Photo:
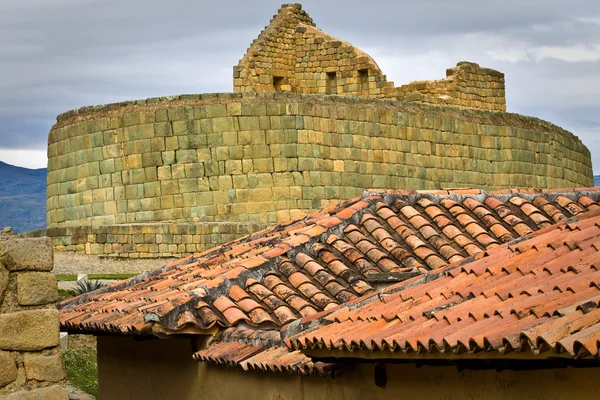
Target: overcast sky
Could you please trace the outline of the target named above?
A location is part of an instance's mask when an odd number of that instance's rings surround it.
[[[128,0],[0,0],[0,161],[30,167],[46,167],[46,137],[58,114],[80,106],[183,93],[225,92],[232,90],[232,68],[279,7],[282,1]],[[465,59],[506,73],[507,111],[539,117],[561,126],[579,136],[592,152],[595,174],[600,173],[600,0],[521,0],[517,1],[425,0],[416,1],[364,0],[323,1],[307,0],[302,3],[319,28],[364,50],[374,58],[387,76],[398,85],[415,80],[444,78],[446,69]]]

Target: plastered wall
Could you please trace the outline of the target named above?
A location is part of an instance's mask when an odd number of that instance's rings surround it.
[[[554,188],[592,186],[591,157],[586,147],[570,133],[546,122],[513,114],[465,110],[390,102],[271,93],[267,94],[238,94],[198,95],[146,100],[78,110],[61,115],[49,136],[47,223],[49,228],[164,222],[282,222],[337,201],[362,194],[365,188],[395,188],[436,189],[443,187],[507,188],[524,187]]]
[[[99,384],[100,398],[137,400],[151,398],[192,400],[199,399],[233,399],[237,398],[266,400],[337,399],[357,400],[364,399],[465,399],[587,399],[598,398],[600,391],[596,382],[597,368],[556,368],[523,371],[486,369],[480,370],[459,370],[454,366],[439,367],[429,366],[417,367],[413,364],[385,364],[387,383],[385,387],[375,386],[374,363],[358,364],[345,371],[339,378],[301,377],[285,373],[246,372],[240,369],[195,362],[191,360],[192,344],[190,339],[151,340],[137,342],[130,338],[108,337],[98,337]]]
[[[305,11],[297,4],[284,4],[250,47],[245,55],[234,69],[234,92],[281,92],[354,96],[366,98],[378,98],[498,111],[506,111],[504,74],[494,70],[480,67],[476,63],[460,62],[456,67],[446,70],[446,79],[414,82],[398,87],[389,81],[373,59],[361,50],[318,29]]]
[[[51,272],[53,268],[53,250],[49,238],[22,239],[13,234],[4,234],[0,232],[0,399],[9,400],[67,400],[66,378],[59,346],[59,317],[55,305],[58,295],[56,280]]]

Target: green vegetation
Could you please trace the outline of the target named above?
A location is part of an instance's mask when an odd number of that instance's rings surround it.
[[[88,277],[89,280],[119,280],[128,279],[139,274],[89,274]],[[77,274],[56,274],[55,276],[57,281],[77,281]]]
[[[82,335],[73,335],[69,337],[69,349],[63,352],[68,379],[71,384],[89,394],[98,397],[98,373],[95,340],[94,336]]]
[[[107,286],[106,284],[101,282],[97,280],[82,280],[77,282],[77,287],[72,291],[76,294],[74,295],[79,295],[90,292],[94,291],[103,287]]]
[[[58,289],[58,294],[59,298],[58,300],[60,301],[76,296],[76,295],[72,290]]]

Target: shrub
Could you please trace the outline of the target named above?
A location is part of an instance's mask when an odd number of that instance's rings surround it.
[[[85,279],[77,282],[77,286],[73,291],[76,295],[80,295],[86,293],[88,293],[101,288],[107,286],[107,285],[97,280],[90,281],[90,280]]]

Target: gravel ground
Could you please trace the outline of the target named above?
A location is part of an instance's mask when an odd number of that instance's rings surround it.
[[[70,400],[95,400],[95,397],[91,395],[86,393],[79,389],[69,384],[67,384],[67,388],[68,398]]]
[[[55,252],[54,256],[55,260],[53,273],[58,274],[122,274],[127,273],[136,274],[154,270],[159,268],[176,259],[167,258],[155,259],[123,259],[85,255],[79,255],[71,253],[61,252]]]

